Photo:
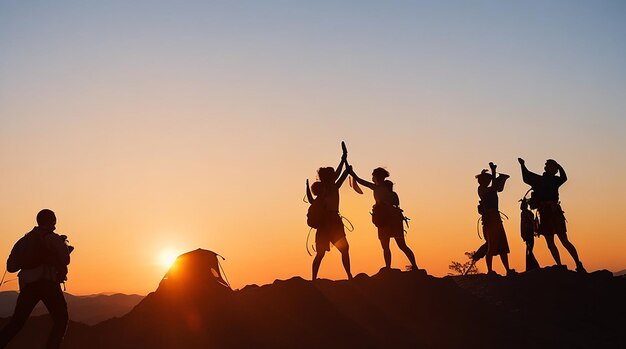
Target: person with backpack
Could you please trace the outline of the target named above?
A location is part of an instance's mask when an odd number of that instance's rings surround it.
[[[316,280],[320,266],[326,252],[330,250],[331,243],[339,250],[342,256],[342,263],[347,275],[348,279],[352,279],[349,252],[349,246],[346,236],[343,221],[339,211],[339,189],[347,177],[349,172],[350,166],[342,174],[343,166],[347,164],[347,152],[344,151],[341,161],[337,168],[327,167],[322,167],[318,169],[318,175],[319,181],[312,185],[313,193],[317,196],[313,198],[307,184],[307,196],[311,204],[307,216],[307,223],[313,228],[317,229],[316,236],[316,255],[312,263],[312,280]]]
[[[526,245],[526,271],[528,271],[540,268],[539,264],[533,253],[534,241],[536,228],[535,225],[535,217],[532,211],[529,210],[529,206],[526,198],[522,198],[520,206],[521,212],[520,222],[520,226],[521,236]]]
[[[505,174],[497,175],[496,170],[497,166],[494,163],[490,162],[491,175],[486,170],[482,170],[476,177],[479,184],[478,189],[479,200],[478,210],[482,218],[483,230],[485,238],[487,242],[487,252],[485,257],[487,268],[487,274],[492,276],[496,274],[492,267],[492,262],[493,256],[500,256],[503,265],[506,271],[507,276],[515,273],[515,271],[509,267],[508,254],[510,251],[505,231],[500,214],[499,207],[498,192],[503,191],[505,183],[509,176]]]
[[[339,189],[348,176],[350,167],[347,161],[348,154],[345,148],[337,169],[330,167],[320,167],[317,171],[317,176],[319,180],[311,186],[313,192],[313,196],[307,182],[307,197],[311,205],[307,214],[307,224],[312,228],[317,229],[315,236],[315,249],[316,255],[313,259],[312,272],[312,280],[317,279],[317,275],[323,258],[330,249],[331,242],[338,249],[341,254],[341,261],[348,277],[348,279],[352,279],[352,273],[350,270],[350,258],[348,241],[341,216],[339,213]],[[342,171],[345,164],[347,166],[346,170]]]
[[[567,180],[567,176],[562,166],[552,159],[548,159],[545,163],[543,175],[539,175],[528,170],[525,164],[524,158],[518,158],[521,168],[523,181],[532,187],[533,191],[532,201],[537,207],[539,215],[539,234],[544,236],[549,249],[554,259],[558,266],[562,266],[558,249],[555,243],[554,236],[556,235],[575,261],[577,272],[586,273],[584,266],[580,260],[576,249],[573,244],[569,241],[567,234],[566,220],[560,204],[559,195],[559,189]]]
[[[393,190],[393,182],[385,179],[389,176],[389,172],[385,169],[380,167],[373,170],[372,175],[373,183],[360,178],[353,170],[350,174],[356,182],[372,190],[374,195],[375,203],[372,210],[372,220],[378,231],[378,235],[383,251],[384,262],[387,269],[391,268],[391,260],[390,239],[393,238],[400,249],[406,255],[410,262],[412,270],[418,270],[414,254],[406,243],[404,235],[404,227],[405,217],[401,208],[398,195]]]
[[[67,305],[60,284],[66,281],[67,270],[70,260],[71,247],[67,245],[65,237],[54,233],[57,221],[54,212],[48,209],[43,209],[36,215],[37,225],[14,245],[7,262],[7,272],[19,272],[18,277],[20,290],[14,312],[9,322],[0,332],[0,348],[4,348],[10,341],[22,328],[37,303],[41,300],[48,310],[53,321],[53,326],[47,341],[47,349],[59,348],[62,342],[67,327],[68,319]]]

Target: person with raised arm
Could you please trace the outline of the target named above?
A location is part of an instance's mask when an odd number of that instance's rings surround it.
[[[562,266],[558,249],[555,243],[554,236],[556,235],[575,261],[577,272],[586,273],[584,266],[580,260],[576,249],[573,244],[569,241],[567,234],[566,220],[560,203],[559,194],[559,189],[567,180],[567,176],[562,166],[554,160],[549,159],[545,162],[543,175],[539,175],[527,169],[524,159],[518,158],[521,167],[522,177],[524,182],[532,187],[533,191],[533,195],[532,200],[535,201],[539,215],[539,234],[544,236],[549,249],[557,265]]]
[[[400,207],[399,197],[393,190],[393,183],[386,179],[391,174],[385,169],[380,167],[373,170],[372,175],[372,182],[362,179],[354,171],[350,171],[352,176],[356,182],[372,190],[374,195],[375,203],[372,210],[372,220],[378,230],[378,235],[383,251],[383,255],[386,268],[390,268],[392,257],[390,247],[390,239],[393,238],[400,249],[407,257],[411,265],[411,270],[418,270],[414,254],[406,243],[404,235],[404,223],[405,219],[403,211]]]
[[[314,199],[322,205],[322,221],[317,229],[316,236],[316,253],[312,265],[312,280],[317,279],[319,269],[326,252],[330,250],[331,243],[340,251],[342,258],[342,263],[347,275],[348,279],[352,279],[352,275],[350,265],[349,248],[342,219],[339,213],[339,189],[342,185],[350,172],[350,168],[347,164],[347,152],[344,150],[341,160],[337,168],[327,167],[322,167],[318,169],[317,174],[320,181],[314,183],[314,194],[318,195]],[[314,202],[310,191],[307,184],[307,196],[310,202]],[[345,164],[347,166],[346,170],[342,171]]]
[[[500,214],[499,207],[498,193],[503,191],[505,183],[509,176],[505,174],[497,175],[496,171],[497,165],[491,162],[489,163],[491,174],[486,170],[482,170],[476,177],[479,184],[478,193],[480,199],[479,206],[479,212],[482,218],[483,229],[484,235],[488,245],[485,257],[488,272],[487,275],[495,275],[492,266],[492,262],[493,256],[499,256],[506,271],[507,275],[515,274],[514,270],[510,268],[508,258],[510,251],[505,231]]]

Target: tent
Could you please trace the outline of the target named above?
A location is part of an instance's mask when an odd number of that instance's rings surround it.
[[[161,283],[185,285],[218,285],[230,289],[230,285],[227,280],[219,261],[219,258],[225,259],[222,256],[212,251],[198,248],[198,249],[179,255],[175,261],[163,278]]]

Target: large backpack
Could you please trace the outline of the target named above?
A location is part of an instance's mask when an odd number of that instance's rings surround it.
[[[402,209],[396,206],[387,204],[375,204],[372,209],[372,221],[376,227],[381,228],[389,226],[394,224],[398,224],[402,227],[405,221],[407,221]]]
[[[324,202],[321,198],[316,198],[311,204],[308,209],[307,216],[307,225],[312,228],[317,229],[321,227],[324,223],[326,219],[326,208]]]
[[[11,251],[9,259],[12,263],[7,263],[7,272],[16,272],[22,269],[32,269],[44,264],[50,264],[53,259],[52,252],[44,245],[44,237],[52,232],[41,233],[29,232],[17,241]]]

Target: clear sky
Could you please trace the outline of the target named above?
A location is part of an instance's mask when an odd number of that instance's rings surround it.
[[[75,246],[67,291],[78,294],[118,291],[144,293],[153,290],[166,270],[161,255],[204,247],[225,255],[224,267],[234,287],[298,275],[309,278],[311,258],[305,251],[307,205],[302,202],[305,179],[314,180],[318,166],[336,166],[341,155],[340,140],[348,142],[349,160],[365,179],[377,165],[388,168],[404,209],[413,221],[407,237],[420,265],[434,275],[447,275],[449,262],[478,247],[475,176],[491,160],[512,177],[500,197],[514,268],[524,270],[524,245],[519,236],[518,202],[528,187],[522,183],[516,157],[524,156],[530,169],[541,173],[545,159],[554,158],[564,166],[570,179],[560,190],[570,235],[588,269],[625,270],[626,144],[626,2],[616,1],[149,1],[0,1],[0,256],[7,256],[14,242],[34,225],[35,213],[46,206],[58,213],[58,232],[67,234]],[[383,265],[382,254],[369,214],[374,199],[369,191],[360,197],[348,187],[342,188],[341,210],[357,228],[348,234],[354,273],[374,273]],[[335,249],[323,260],[320,277],[345,278]],[[541,265],[553,264],[542,237],[535,244]],[[409,262],[393,245],[394,266],[401,267]],[[573,267],[572,260],[561,247],[563,261]],[[15,281],[3,287],[14,290]]]

